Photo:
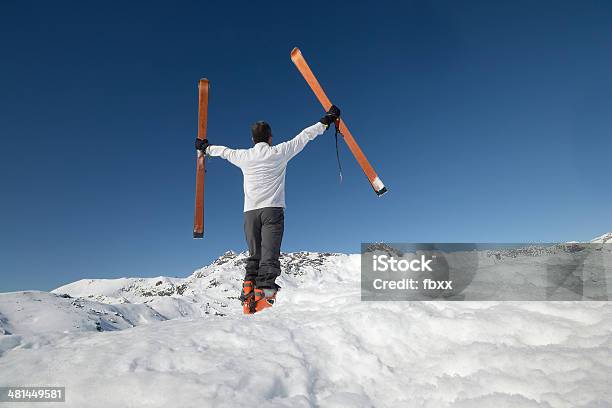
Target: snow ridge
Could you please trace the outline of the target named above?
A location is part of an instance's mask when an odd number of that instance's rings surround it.
[[[612,232],[609,232],[595,238],[590,241],[592,243],[612,243]]]

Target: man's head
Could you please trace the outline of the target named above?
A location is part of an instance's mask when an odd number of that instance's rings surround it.
[[[256,144],[262,142],[268,143],[270,146],[272,143],[272,135],[271,128],[269,124],[263,121],[256,121],[251,127],[253,143]]]

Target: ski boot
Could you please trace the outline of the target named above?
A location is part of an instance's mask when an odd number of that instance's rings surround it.
[[[256,288],[254,292],[255,312],[258,312],[266,308],[272,307],[275,301],[276,294],[278,290],[277,288]]]
[[[242,303],[243,309],[243,314],[251,314],[255,313],[254,287],[254,281],[244,281],[242,291],[240,297]]]

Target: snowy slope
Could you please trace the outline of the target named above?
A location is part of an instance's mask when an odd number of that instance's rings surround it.
[[[76,299],[47,292],[29,291],[0,294],[0,334],[24,334],[28,335],[45,332],[92,331],[119,330],[150,322],[166,320],[167,319],[145,304],[133,304],[109,305],[82,299]]]
[[[602,235],[591,240],[590,242],[593,243],[612,243],[612,232],[608,232],[608,233]]]
[[[252,405],[287,407],[612,407],[612,302],[360,302],[359,255],[300,253],[283,255],[282,289],[276,307],[253,316],[242,316],[237,299],[245,255],[229,253],[186,278],[160,278],[105,280],[84,280],[58,288],[54,293],[34,292],[0,294],[0,325],[6,334],[0,337],[0,384],[49,384],[67,386],[67,407],[137,406],[142,407],[182,407],[237,406]]]

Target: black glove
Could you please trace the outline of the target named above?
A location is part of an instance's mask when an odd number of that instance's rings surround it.
[[[323,118],[321,118],[319,122],[327,126],[339,119],[340,115],[340,110],[337,106],[333,105],[332,105]]]
[[[195,146],[196,150],[199,150],[204,152],[205,154],[207,146],[210,146],[207,139],[202,139],[196,138],[195,142]]]

